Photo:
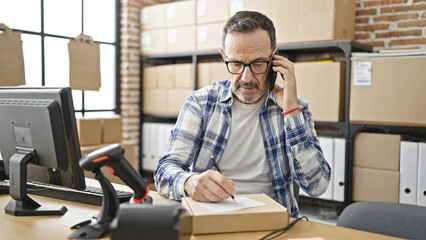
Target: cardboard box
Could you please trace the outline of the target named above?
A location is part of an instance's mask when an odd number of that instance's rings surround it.
[[[169,3],[165,4],[166,8],[166,26],[167,28],[174,27],[186,26],[190,25],[194,26],[196,22],[195,20],[196,4],[194,0],[187,0],[185,1],[181,1]]]
[[[166,51],[167,46],[166,37],[166,29],[152,29],[154,30],[149,30],[143,31],[142,30],[140,39],[141,53],[143,55],[159,54],[167,52]]]
[[[121,116],[117,116],[117,117],[101,119],[102,125],[102,143],[118,143],[122,141],[122,120]]]
[[[229,16],[229,5],[228,0],[197,0],[196,3],[196,22],[198,25],[202,24],[218,22],[222,22],[228,20]]]
[[[147,67],[144,67],[143,70],[143,78],[142,82],[143,86],[143,89],[149,89],[158,88],[158,76],[157,78],[158,72],[158,67],[156,66],[151,66]]]
[[[180,111],[186,101],[191,94],[193,90],[194,89],[170,89],[168,92],[168,114],[179,114]]]
[[[399,171],[399,163],[400,149],[401,135],[391,134],[367,133],[359,133],[355,135],[354,148],[354,161],[353,165],[359,167],[371,168],[378,169],[394,171]]]
[[[294,65],[296,77],[298,94],[309,103],[309,108],[315,121],[320,121],[335,122],[344,121],[345,87],[345,63],[339,62],[308,62],[304,63],[295,63]],[[280,73],[278,74],[277,81],[278,85],[283,86],[283,80]]]
[[[359,167],[353,167],[353,201],[373,201],[394,202],[398,202],[399,192],[399,172],[395,171],[390,171]]]
[[[182,206],[188,211],[192,218],[192,234],[228,233],[233,232],[259,231],[266,230],[274,230],[282,228],[288,225],[289,217],[287,209],[269,197],[263,194],[252,194],[248,195],[242,195],[253,200],[265,203],[266,205],[258,207],[244,209],[236,211],[217,213],[204,208],[191,198],[187,197],[182,199]]]
[[[143,92],[143,113],[146,114],[167,114],[168,106],[167,107],[168,99],[168,90],[166,89],[144,89]]]
[[[192,63],[189,63],[185,64],[176,64],[174,65],[175,69],[174,76],[174,84],[175,88],[179,88],[194,89],[194,72],[193,65]]]
[[[157,84],[158,88],[166,89],[170,89],[175,87],[175,65],[171,64],[172,65],[161,65],[156,67],[157,73]]]
[[[197,50],[201,51],[202,50],[217,50],[221,48],[222,46],[222,38],[223,28],[225,24],[225,22],[220,22],[218,23],[212,23],[208,24],[200,25],[197,26]]]
[[[139,167],[138,166],[138,159],[136,159],[136,144],[134,143],[126,142],[122,142],[121,141],[120,146],[124,148],[125,152],[125,157],[126,159],[134,169],[138,172]],[[121,179],[111,174],[108,168],[104,167],[100,169],[105,176],[105,177],[111,181],[111,182],[126,185]],[[110,145],[108,144],[101,144],[103,145],[87,146],[81,147],[82,156],[83,156],[97,150],[101,148]],[[84,171],[84,176],[90,178],[94,178],[94,174],[92,172]]]
[[[166,48],[168,53],[187,52],[195,51],[196,49],[196,26],[183,26],[185,27],[168,28],[167,31],[167,46]]]
[[[211,77],[210,84],[213,84],[214,82],[227,80],[230,79],[230,75],[224,62],[212,62],[211,65]]]
[[[329,40],[350,39],[354,39],[355,19],[355,0],[324,0],[320,1],[306,0],[277,0],[274,7],[280,14],[275,14],[276,18],[271,18],[274,22],[277,33],[277,44],[296,42],[317,41]]]
[[[269,18],[276,24],[275,21],[276,23],[277,15],[284,9],[279,9],[278,10],[277,5],[280,0],[261,0],[263,1],[255,0],[229,0],[229,7],[230,15],[228,16],[232,17],[236,12],[241,11],[256,11],[261,13],[265,15]],[[300,0],[296,0],[294,1],[298,1]]]
[[[165,28],[166,28],[166,5],[164,4],[158,4],[154,5],[145,7],[141,10],[140,17],[141,31],[154,29]]]
[[[82,146],[93,145],[97,145],[101,144],[102,140],[102,130],[101,119],[97,119],[93,118],[94,119],[86,118],[79,118],[78,120],[77,118],[77,123],[78,133],[81,147]]]
[[[382,124],[390,124],[420,126],[426,126],[426,93],[425,95],[426,83],[425,79],[426,73],[426,56],[410,56],[405,57],[398,57],[358,59],[353,59],[352,64],[351,78],[350,111],[350,122],[372,122]],[[363,74],[362,68],[366,69],[366,79],[362,82]]]
[[[204,87],[210,85],[211,79],[210,81],[211,75],[211,63],[209,62],[206,62],[202,63],[198,63],[197,66],[198,70],[197,75],[197,88],[199,89]]]

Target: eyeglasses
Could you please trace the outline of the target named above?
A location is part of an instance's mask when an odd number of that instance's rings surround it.
[[[271,59],[267,61],[256,61],[246,64],[242,62],[236,61],[225,61],[225,63],[227,67],[228,72],[232,74],[242,74],[247,66],[248,66],[252,73],[255,74],[262,74],[266,72],[267,72],[269,63],[270,63]]]

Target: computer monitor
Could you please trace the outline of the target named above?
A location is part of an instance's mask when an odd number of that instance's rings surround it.
[[[0,88],[0,151],[4,162],[6,173],[9,177],[10,181],[9,191],[12,198],[6,208],[6,213],[14,215],[56,215],[66,213],[66,208],[62,207],[50,209],[40,205],[27,196],[26,181],[29,180],[73,188],[78,190],[85,189],[84,173],[78,162],[81,157],[71,89],[67,88],[24,88],[13,87],[15,88]]]

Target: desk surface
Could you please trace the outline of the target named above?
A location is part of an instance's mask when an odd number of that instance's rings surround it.
[[[36,196],[30,196],[42,205],[56,204],[57,205],[64,205],[68,208],[68,212],[62,216],[33,216],[29,217],[23,216],[18,217],[5,214],[4,209],[10,199],[10,195],[0,195],[0,234],[2,239],[13,240],[29,239],[36,240],[41,239],[45,240],[56,239],[66,239],[74,231],[69,228],[73,225],[89,219],[94,215],[99,213],[100,207],[72,202]],[[326,240],[330,240],[334,239],[339,240],[343,239],[352,240],[362,240],[369,239],[386,240],[399,239],[396,238],[360,231],[314,222],[300,221],[290,230],[279,238],[276,238],[282,240],[290,238],[323,237]],[[192,236],[191,240],[214,240],[233,239],[237,240],[258,239],[270,233],[268,230],[264,232],[254,232],[227,234],[204,235]],[[152,192],[149,194],[155,198],[160,197],[159,193]],[[129,190],[124,186],[116,187],[122,190]],[[109,239],[108,235],[101,239]]]

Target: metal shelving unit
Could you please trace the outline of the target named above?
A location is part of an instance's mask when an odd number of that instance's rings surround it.
[[[353,152],[353,136],[351,140],[351,125],[349,121],[350,82],[351,72],[351,53],[355,51],[368,52],[372,51],[372,48],[351,40],[339,40],[337,41],[331,41],[311,42],[280,45],[278,47],[280,54],[285,55],[293,61],[298,54],[334,53],[343,53],[346,61],[346,67],[345,86],[344,121],[340,122],[315,122],[316,127],[331,127],[337,129],[346,140],[345,188],[345,192],[344,203],[326,200],[320,200],[322,201],[344,206],[351,203],[352,195],[352,172],[353,160],[352,156]],[[148,61],[161,61],[168,60],[173,63],[181,60],[191,61],[194,65],[194,89],[197,89],[197,65],[200,59],[216,58],[221,56],[217,51],[206,51],[202,52],[193,52],[170,54],[163,54],[144,56],[140,57],[141,86],[143,82],[143,75],[144,63]],[[143,89],[140,87],[140,94],[140,156],[142,156],[142,125],[144,121],[155,122],[175,122],[178,116],[164,115],[144,115],[142,107],[143,105]],[[143,177],[142,162],[140,162],[140,169]]]

